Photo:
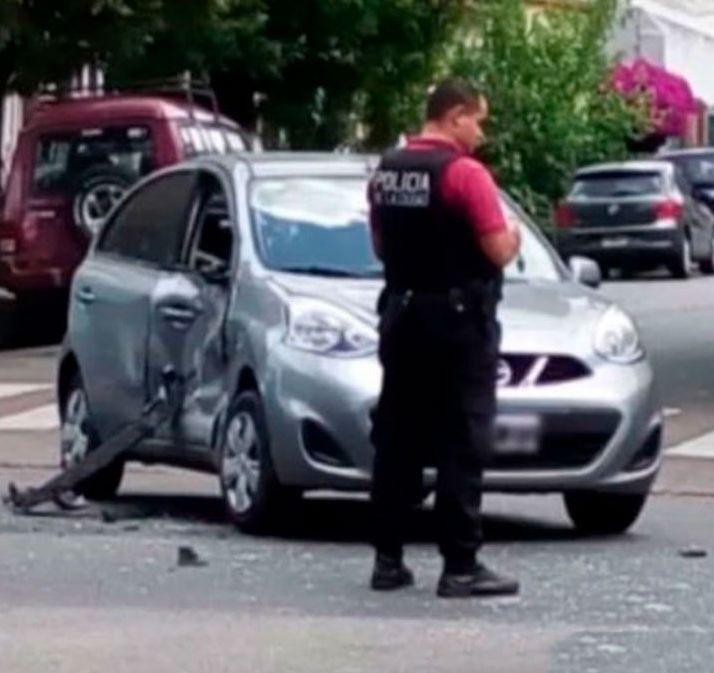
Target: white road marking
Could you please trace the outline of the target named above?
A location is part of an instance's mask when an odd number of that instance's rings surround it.
[[[45,431],[55,429],[59,427],[59,418],[56,404],[50,404],[37,407],[30,410],[2,417],[0,417],[0,432],[5,431]]]
[[[41,391],[51,390],[53,387],[52,385],[42,384],[16,383],[0,383],[0,399],[3,399]]]
[[[670,456],[694,458],[714,459],[714,431],[672,447],[666,451],[666,455]]]

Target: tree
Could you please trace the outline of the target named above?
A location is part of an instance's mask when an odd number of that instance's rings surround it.
[[[575,169],[587,163],[626,158],[628,138],[639,135],[646,123],[641,110],[621,97],[610,84],[612,65],[607,58],[605,48],[610,28],[616,18],[617,0],[592,0],[580,9],[552,9],[533,16],[527,12],[523,0],[485,0],[475,10],[459,45],[450,56],[448,63],[453,70],[478,82],[489,97],[491,110],[488,132],[491,141],[484,150],[500,181],[532,212],[541,214],[562,196]]]
[[[464,13],[465,0],[279,0],[195,0],[183,4],[164,2],[162,22],[145,57],[112,62],[109,68],[116,77],[126,79],[148,70],[154,75],[172,74],[184,68],[209,75],[225,111],[250,126],[257,115],[254,94],[261,93],[264,102],[261,108],[268,144],[284,144],[293,148],[332,148],[354,137],[358,122],[366,129],[365,146],[381,147],[396,139],[404,124],[419,116],[419,108],[413,100],[422,98],[445,47]]]
[[[330,148],[355,139],[358,127],[365,130],[364,147],[382,147],[395,139],[404,126],[418,117],[424,93],[469,0],[234,0],[64,0],[60,3],[35,0],[0,0],[0,94],[9,89],[31,93],[41,82],[62,81],[77,68],[88,63],[103,67],[110,85],[176,75],[188,70],[199,76],[211,77],[225,112],[251,127],[260,111],[269,144],[282,144],[295,148]],[[256,93],[265,102],[258,111]]]
[[[107,62],[118,59],[138,59],[144,55],[160,22],[161,0],[65,0],[58,2],[35,0],[0,0],[0,96],[9,91],[31,93],[42,83],[62,81],[83,65]]]

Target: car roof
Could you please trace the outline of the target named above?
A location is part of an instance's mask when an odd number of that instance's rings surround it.
[[[203,123],[215,123],[217,116],[200,106],[157,96],[107,95],[101,97],[66,99],[39,103],[29,118],[27,128],[40,128],[50,126],[75,125],[89,124],[95,126],[122,118],[131,119],[172,119],[187,120],[194,119]],[[227,117],[219,115],[218,119],[221,124],[238,129],[238,125]]]
[[[576,173],[576,177],[585,176],[598,173],[627,171],[640,172],[666,172],[670,173],[674,170],[673,166],[669,161],[663,160],[634,160],[630,161],[596,164],[578,169]]]
[[[218,163],[232,173],[239,166],[245,167],[252,177],[283,177],[312,175],[316,176],[329,175],[362,177],[366,176],[376,167],[379,157],[375,155],[320,152],[299,152],[268,151],[255,153],[247,152],[230,153],[225,155],[213,154],[204,155],[191,162],[192,164]]]

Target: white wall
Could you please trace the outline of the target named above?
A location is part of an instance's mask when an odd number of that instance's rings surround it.
[[[9,95],[2,102],[2,109],[0,131],[0,165],[1,169],[0,178],[0,186],[4,186],[10,169],[11,162],[18,136],[23,124],[24,105],[22,99],[16,95]]]

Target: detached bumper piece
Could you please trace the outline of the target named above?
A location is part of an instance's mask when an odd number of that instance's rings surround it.
[[[108,466],[135,447],[142,440],[152,437],[162,424],[173,419],[182,402],[184,388],[183,383],[170,368],[163,372],[163,384],[156,399],[145,407],[139,420],[128,425],[85,457],[80,463],[70,466],[38,488],[19,489],[13,482],[9,484],[7,496],[3,499],[17,513],[26,514],[33,508],[41,504],[52,501],[64,508],[62,496],[72,491],[84,481]]]

